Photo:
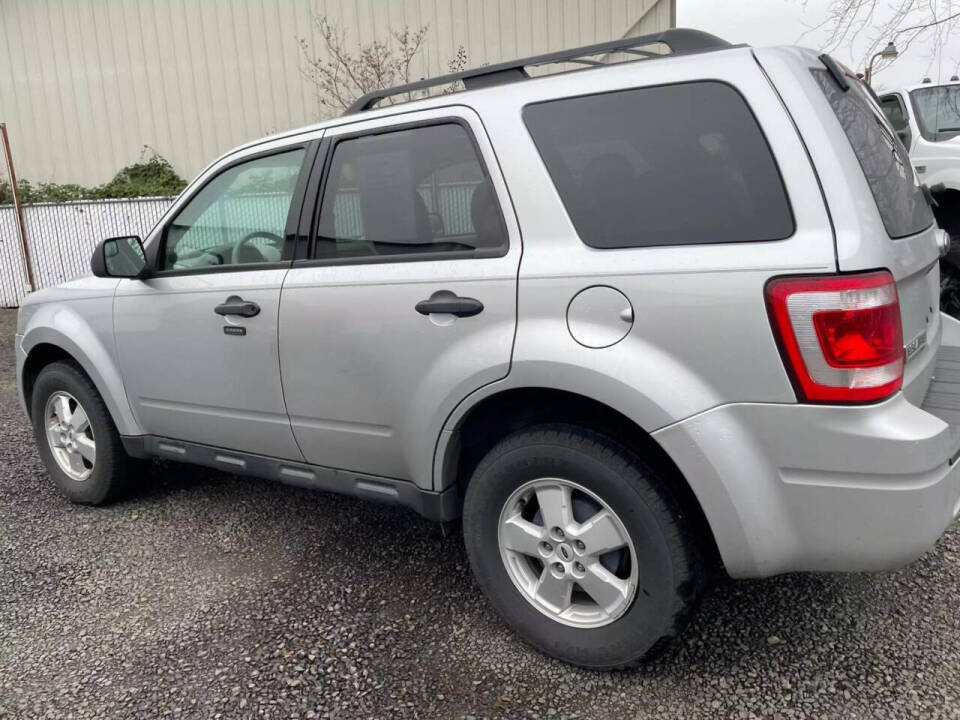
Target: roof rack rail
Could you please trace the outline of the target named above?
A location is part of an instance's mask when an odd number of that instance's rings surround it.
[[[636,49],[645,45],[663,44],[669,47],[673,55],[699,52],[733,47],[730,43],[718,37],[698,30],[676,28],[649,35],[627,38],[523,58],[439,76],[389,88],[372,91],[359,98],[345,111],[345,115],[369,110],[378,102],[392,96],[420,91],[461,81],[468,90],[528,79],[525,67],[567,62],[589,65],[603,65],[603,63],[585,58],[595,55],[620,52],[647,57],[661,57],[660,53]]]

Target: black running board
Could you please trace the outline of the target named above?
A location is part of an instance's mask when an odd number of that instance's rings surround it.
[[[214,468],[229,473],[259,477],[298,487],[327,491],[410,508],[427,519],[439,522],[450,522],[460,516],[460,504],[456,486],[441,492],[426,491],[408,481],[381,477],[231,450],[154,436],[121,436],[124,448],[129,455],[141,458],[151,457],[188,463]]]

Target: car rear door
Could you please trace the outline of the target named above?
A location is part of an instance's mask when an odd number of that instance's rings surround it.
[[[327,130],[318,164],[322,177],[309,233],[311,241],[307,257],[295,261],[284,282],[279,320],[280,361],[284,393],[293,431],[308,463],[429,484],[434,448],[445,418],[462,399],[481,386],[504,377],[509,369],[516,319],[516,280],[521,249],[518,229],[495,156],[476,113],[462,105],[354,123]]]

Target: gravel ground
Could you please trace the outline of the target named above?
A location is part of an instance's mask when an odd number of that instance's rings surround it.
[[[517,640],[492,614],[472,579],[459,537],[441,538],[432,526],[407,511],[174,464],[150,468],[134,498],[106,508],[74,507],[59,496],[46,476],[16,399],[11,342],[16,315],[0,310],[0,717],[107,718],[313,717],[710,718],[827,718],[960,717],[960,527],[956,526],[922,559],[900,572],[878,575],[793,575],[765,581],[724,582],[708,594],[689,629],[661,658],[638,670],[616,673],[585,672],[543,657]]]

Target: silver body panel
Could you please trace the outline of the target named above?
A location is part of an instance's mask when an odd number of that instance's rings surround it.
[[[957,429],[899,393],[880,405],[853,407],[737,403],[712,410],[654,433],[654,437],[678,464],[706,510],[728,572],[735,577],[757,577],[798,570],[832,571],[893,569],[910,562],[927,550],[960,512],[960,470]],[[960,323],[944,315],[945,347],[960,349]],[[953,383],[953,401],[960,401],[960,384]]]
[[[288,420],[278,368],[279,358],[277,333],[281,288],[286,269],[211,273],[121,281],[115,296],[114,311],[118,356],[128,398],[139,424],[150,434],[287,459],[302,460]],[[256,317],[223,319],[213,309],[233,294],[258,304],[262,310]],[[244,327],[247,334],[241,337],[223,333],[227,324]]]
[[[745,98],[761,124],[781,169],[796,219],[796,231],[791,238],[779,242],[598,250],[582,244],[528,133],[518,131],[518,119],[524,105],[564,94],[589,94],[632,87],[690,81],[703,77],[703,59],[692,55],[657,63],[615,66],[600,73],[550,77],[478,107],[497,152],[523,228],[524,254],[520,270],[518,331],[509,384],[537,384],[579,392],[615,407],[626,403],[632,410],[625,414],[649,431],[720,404],[737,401],[788,402],[796,399],[773,340],[763,301],[763,286],[771,276],[792,272],[830,272],[835,270],[833,242],[827,216],[802,145],[778,99],[746,48],[711,53],[709,78],[733,84]],[[613,287],[628,297],[635,318],[629,336],[609,348],[595,349],[582,346],[567,331],[566,307],[580,291],[597,283]],[[750,372],[745,372],[743,357],[747,347],[753,359]]]
[[[31,349],[41,342],[57,344],[75,356],[101,390],[122,434],[144,438],[145,448],[177,448],[156,438],[173,438],[201,462],[284,478],[315,476],[316,486],[407,496],[411,489],[451,501],[450,459],[460,446],[462,425],[479,403],[514,388],[549,388],[585,396],[616,410],[654,438],[679,468],[704,511],[729,573],[742,578],[796,570],[874,570],[908,562],[930,546],[960,509],[960,472],[954,462],[960,435],[926,398],[934,387],[938,406],[955,404],[951,381],[932,382],[941,347],[960,348],[960,324],[936,312],[939,280],[934,229],[894,242],[887,236],[862,171],[827,101],[810,76],[817,54],[803,49],[734,49],[575,72],[374,110],[245,146],[214,163],[191,187],[198,186],[235,158],[313,138],[452,116],[467,123],[480,148],[508,228],[510,250],[500,258],[320,265],[122,281],[89,280],[29,296],[20,312],[18,380]],[[796,230],[785,241],[597,250],[582,243],[520,117],[525,105],[554,98],[705,79],[728,83],[742,94],[766,136],[790,199]],[[883,403],[861,407],[799,405],[774,339],[764,302],[764,286],[773,276],[864,270],[889,267],[898,284],[906,341],[923,332],[927,343],[906,364],[904,391]],[[413,306],[439,289],[481,299],[484,313],[470,318],[422,317]],[[232,293],[255,298],[264,311],[247,321],[245,337],[227,337],[211,308]],[[147,239],[148,250],[183,202],[181,198]]]
[[[517,271],[522,249],[520,233],[496,159],[477,114],[461,105],[438,110],[404,114],[404,123],[456,118],[468,123],[489,171],[507,225],[510,246],[503,257],[300,267],[291,268],[284,284],[280,320],[280,364],[292,428],[308,462],[408,480],[429,489],[433,449],[442,423],[458,402],[478,388],[508,375],[515,328]],[[485,310],[475,317],[423,316],[413,307],[442,289],[482,301]],[[388,119],[357,122],[328,132],[328,136],[389,127]]]

